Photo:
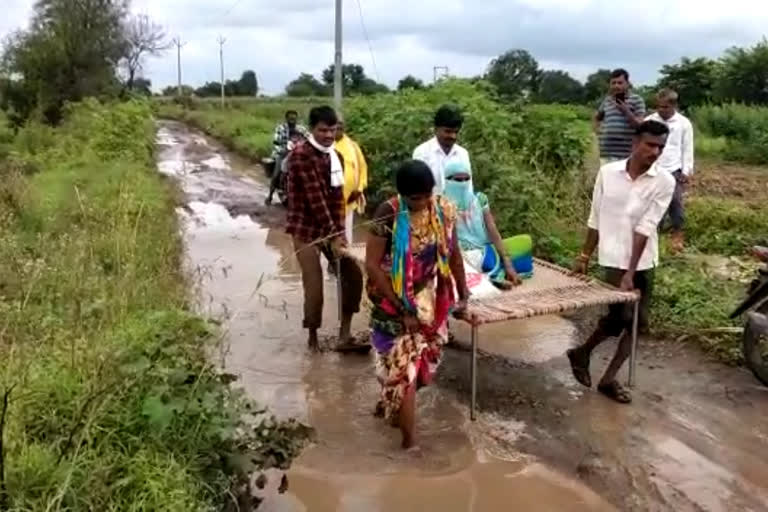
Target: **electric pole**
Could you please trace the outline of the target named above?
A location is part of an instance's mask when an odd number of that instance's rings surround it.
[[[224,69],[223,50],[223,46],[226,41],[226,39],[219,35],[218,41],[220,48],[220,58],[221,92],[221,106],[223,110],[225,106],[225,90]]]
[[[439,80],[437,79],[447,76],[449,73],[449,68],[446,66],[434,66],[433,69],[433,82],[435,83]],[[437,74],[441,71],[442,75]]]
[[[341,113],[342,107],[342,73],[343,69],[342,56],[342,0],[335,0],[335,47],[334,70],[334,102],[337,112]]]
[[[177,47],[177,66],[178,88],[177,93],[180,98],[183,95],[182,86],[181,56],[181,48],[187,43],[182,43],[179,37],[173,39],[172,43]]]

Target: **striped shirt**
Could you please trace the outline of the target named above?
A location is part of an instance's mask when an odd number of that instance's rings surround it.
[[[629,158],[632,150],[632,141],[635,130],[622,112],[616,105],[613,97],[609,96],[604,99],[598,109],[598,113],[602,118],[599,137],[600,153],[600,158],[619,159]],[[645,118],[645,102],[639,95],[630,93],[626,100],[631,112],[641,118]]]

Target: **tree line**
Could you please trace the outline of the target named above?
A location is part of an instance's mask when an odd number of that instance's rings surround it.
[[[634,89],[650,102],[656,91],[666,87],[675,89],[680,95],[682,105],[686,107],[715,103],[736,102],[747,104],[768,104],[768,40],[764,39],[750,48],[732,47],[719,59],[683,57],[679,63],[664,65],[659,71],[659,78],[656,84],[639,86]],[[538,103],[589,104],[599,101],[605,93],[611,70],[599,69],[589,75],[583,83],[563,70],[542,70],[533,56],[525,49],[514,49],[506,52],[491,61],[484,75],[471,78],[474,80],[485,80],[493,84],[501,97],[514,101],[522,99]],[[289,96],[327,96],[332,94],[334,65],[323,70],[320,80],[305,72],[285,86],[285,94]],[[342,73],[345,94],[373,94],[390,90],[383,84],[378,83],[366,76],[364,68],[357,64],[344,64]],[[409,75],[399,81],[397,89],[421,89],[427,86],[419,79]],[[631,73],[631,62],[626,66]]]
[[[252,70],[246,70],[242,74],[239,80],[226,80],[224,84],[224,92],[226,97],[241,96],[257,96],[259,88],[256,73]],[[217,97],[221,95],[221,83],[217,81],[206,82],[203,86],[196,88],[186,85],[182,85],[182,95],[186,96],[193,95],[200,97]],[[166,96],[174,96],[178,94],[178,86],[168,86],[161,91],[161,95]]]
[[[683,57],[679,63],[663,65],[659,72],[659,78],[656,84],[637,87],[636,91],[650,100],[654,92],[662,88],[672,88],[679,93],[682,104],[687,107],[707,104],[733,102],[756,105],[768,104],[768,40],[764,38],[751,47],[731,47],[719,59]],[[600,69],[588,76],[583,84],[562,70],[542,70],[533,56],[525,50],[515,49],[502,54],[491,62],[484,77],[495,86],[502,96],[511,99],[525,98],[542,103],[588,103],[598,101],[604,94],[610,75],[610,69]],[[631,70],[631,63],[627,63],[627,67]]]

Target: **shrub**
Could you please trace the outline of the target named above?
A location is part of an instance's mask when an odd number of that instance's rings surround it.
[[[737,255],[744,254],[746,248],[756,244],[764,244],[768,237],[768,206],[749,205],[736,200],[704,197],[694,197],[687,200],[687,211],[686,234],[689,244],[702,252],[712,254]]]
[[[577,110],[570,107],[536,106],[525,109],[507,106],[495,100],[491,88],[482,82],[472,83],[462,80],[450,80],[425,90],[407,90],[399,93],[348,100],[345,113],[348,129],[361,145],[368,160],[371,174],[369,194],[373,203],[381,201],[394,192],[392,181],[394,170],[399,162],[410,158],[415,147],[432,136],[432,117],[439,106],[446,103],[456,104],[464,112],[465,122],[461,135],[461,144],[470,151],[476,188],[487,192],[500,227],[504,233],[529,232],[536,226],[543,227],[557,210],[554,206],[556,198],[574,199],[582,182],[566,179],[579,174],[591,143],[588,124],[581,119]]]
[[[761,164],[768,163],[768,107],[749,106],[733,103],[716,106],[709,106],[699,107],[693,110],[692,117],[698,129],[707,136],[724,138],[726,142],[721,156],[729,160],[741,161],[746,163]]]

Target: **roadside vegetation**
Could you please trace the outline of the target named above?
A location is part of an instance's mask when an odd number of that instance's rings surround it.
[[[0,432],[3,442],[0,448],[0,510],[219,510],[232,505],[249,474],[269,467],[286,468],[309,434],[301,424],[277,422],[230,384],[234,380],[209,359],[220,339],[216,328],[191,312],[186,276],[181,271],[181,239],[175,213],[175,191],[155,170],[152,152],[155,128],[148,103],[134,101],[106,106],[91,100],[67,108],[59,128],[30,122],[9,141],[8,131],[0,131],[0,149],[6,156],[0,162],[0,273]]]
[[[591,109],[578,105],[535,104],[504,99],[490,83],[480,80],[444,80],[431,87],[406,88],[396,93],[354,96],[345,101],[345,119],[349,133],[362,145],[371,169],[369,196],[371,206],[393,193],[392,174],[398,161],[409,158],[414,147],[431,135],[431,121],[435,108],[444,103],[456,103],[467,117],[461,142],[471,152],[476,186],[488,194],[500,228],[507,235],[524,232],[535,236],[537,256],[568,266],[581,247],[597,161],[595,142],[589,121]],[[699,160],[694,185],[688,197],[687,252],[674,256],[667,254],[664,242],[653,310],[655,331],[659,336],[696,341],[726,362],[740,362],[737,328],[740,323],[726,318],[740,299],[755,267],[746,255],[747,247],[768,239],[768,169],[721,164],[728,154],[719,150],[717,159],[697,147]],[[272,130],[287,108],[297,109],[303,117],[312,105],[329,101],[322,98],[306,98],[302,103],[290,98],[282,102],[256,100],[235,102],[224,110],[211,101],[186,100],[186,106],[174,101],[155,102],[158,115],[186,121],[229,144],[233,148],[256,159],[270,154]],[[760,108],[725,106],[699,108],[695,117],[698,126],[739,126],[726,133],[735,143],[758,124]],[[729,124],[709,111],[722,112]],[[705,128],[697,128],[705,141]]]

